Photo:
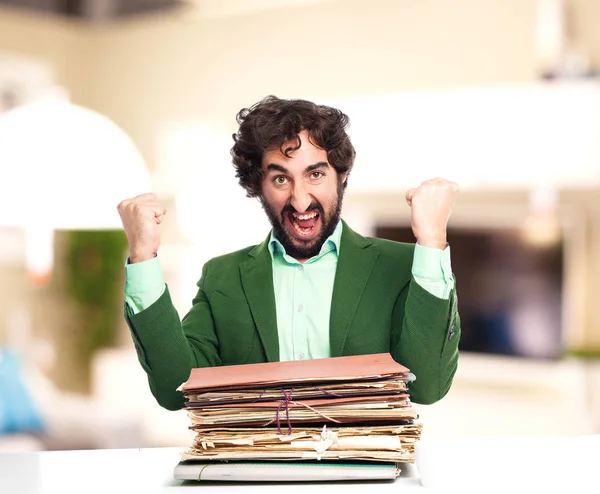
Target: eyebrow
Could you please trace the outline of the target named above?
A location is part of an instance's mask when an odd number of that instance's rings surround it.
[[[313,171],[322,168],[326,168],[330,165],[326,162],[319,162],[308,166],[304,171],[304,173],[309,173]],[[288,170],[284,167],[280,165],[273,163],[267,164],[267,171],[276,171],[287,174]]]

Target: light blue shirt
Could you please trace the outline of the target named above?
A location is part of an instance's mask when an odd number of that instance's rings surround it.
[[[329,328],[331,301],[343,227],[341,220],[332,234],[323,244],[318,255],[309,259],[303,264],[288,255],[283,246],[272,234],[268,245],[273,265],[273,275],[279,342],[279,353],[281,361],[310,359],[330,357]]]

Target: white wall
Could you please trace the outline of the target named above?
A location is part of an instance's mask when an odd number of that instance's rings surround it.
[[[96,30],[93,45],[93,94],[88,102],[117,120],[136,140],[152,166],[156,165],[155,134],[165,122],[190,116],[200,117],[228,131],[235,130],[235,112],[270,93],[285,97],[324,98],[376,92],[483,85],[512,81],[531,81],[535,76],[534,40],[535,0],[458,0],[451,2],[428,0],[379,0],[369,1],[345,0],[223,18],[205,18],[195,15],[150,18]]]

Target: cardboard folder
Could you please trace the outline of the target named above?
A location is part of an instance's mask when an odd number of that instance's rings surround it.
[[[291,383],[349,381],[356,381],[404,375],[409,374],[409,369],[396,362],[389,353],[374,354],[317,359],[298,361],[276,362],[201,368],[192,369],[189,378],[179,389],[185,393],[219,389],[234,389],[250,388],[260,386],[280,386]]]
[[[187,461],[178,463],[174,472],[174,478],[178,480],[245,482],[291,482],[326,481],[381,480],[392,480],[398,477],[401,471],[399,465],[394,463],[370,462],[301,462],[260,462],[256,461],[242,462],[205,462]]]
[[[291,400],[288,405],[290,407],[300,407],[306,405],[317,408],[327,406],[326,407],[356,404],[392,403],[396,403],[408,399],[408,394],[395,394],[393,395],[383,395],[356,397],[345,397],[341,398],[333,397],[328,397],[317,399],[302,399],[301,403],[297,402],[291,394]],[[252,408],[259,409],[277,409],[281,407],[281,400],[277,401],[235,404],[213,405],[214,406],[204,408],[204,410],[225,409],[231,408],[236,409]]]

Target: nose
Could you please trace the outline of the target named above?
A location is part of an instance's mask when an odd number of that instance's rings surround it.
[[[297,212],[301,213],[305,211],[309,206],[312,202],[312,198],[309,193],[305,190],[304,184],[300,183],[295,185],[292,191],[291,204]]]

